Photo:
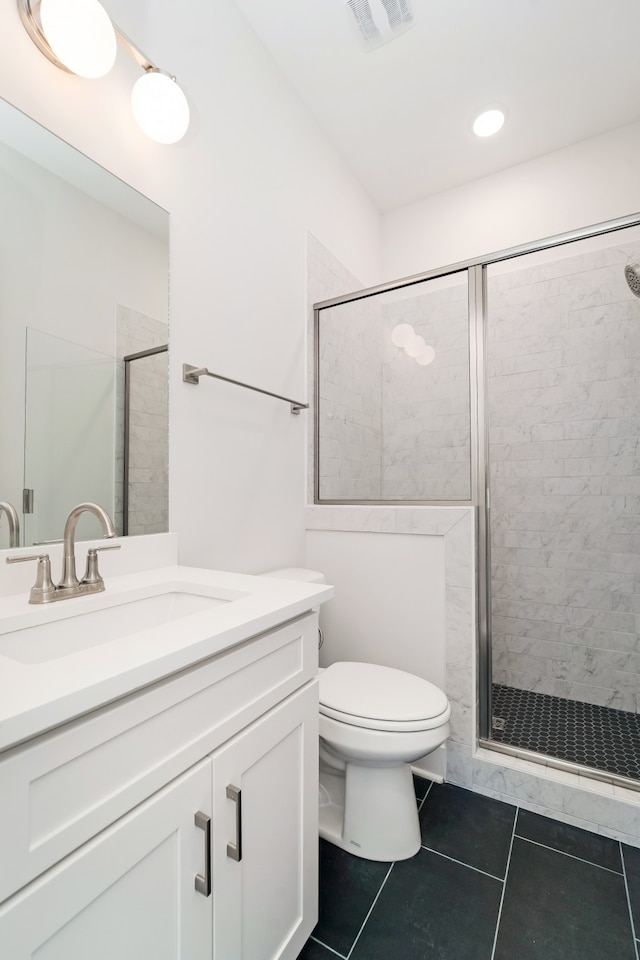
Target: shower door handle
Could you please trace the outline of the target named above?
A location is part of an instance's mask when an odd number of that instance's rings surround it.
[[[242,794],[241,789],[232,785],[227,785],[226,790],[226,797],[235,803],[236,838],[235,843],[229,842],[227,845],[227,856],[232,859],[238,862],[242,860]]]

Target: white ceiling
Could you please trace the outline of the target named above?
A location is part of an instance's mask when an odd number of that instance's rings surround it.
[[[385,45],[367,52],[357,36],[344,0],[235,0],[238,5],[297,92],[380,209],[386,211],[634,121],[640,117],[640,0],[413,0],[416,25]],[[507,122],[498,135],[483,141],[471,133],[471,122],[482,109],[497,104],[506,108]]]

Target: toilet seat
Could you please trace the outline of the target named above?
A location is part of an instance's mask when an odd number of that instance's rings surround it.
[[[320,672],[320,714],[343,723],[377,731],[408,732],[433,729],[446,723],[450,716],[450,706],[445,695],[438,687],[423,679],[402,671],[374,664],[354,662],[338,662]]]

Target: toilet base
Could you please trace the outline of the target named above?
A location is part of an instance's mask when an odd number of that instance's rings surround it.
[[[319,815],[321,837],[354,855],[371,860],[387,862],[411,858],[420,850],[421,841],[417,802],[415,797],[411,767],[407,764],[373,767],[348,762],[344,775],[320,769],[321,801]]]

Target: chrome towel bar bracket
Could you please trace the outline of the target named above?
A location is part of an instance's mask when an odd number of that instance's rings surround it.
[[[198,367],[188,364],[183,364],[183,382],[197,385],[201,376],[208,376],[229,383],[278,399],[282,400],[290,404],[292,414],[299,415],[301,410],[310,408],[308,403],[299,402],[283,396],[248,384],[243,382],[210,372],[207,367]]]

